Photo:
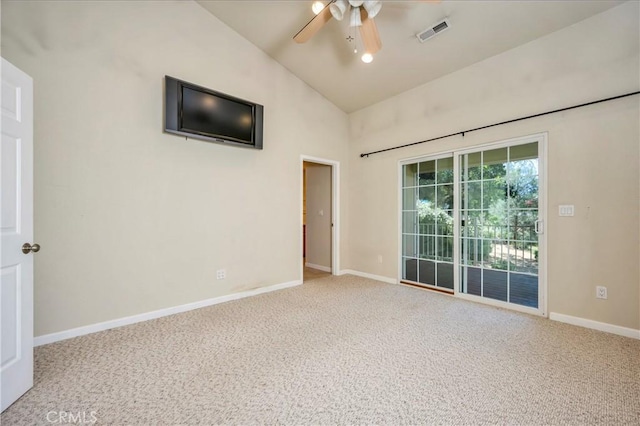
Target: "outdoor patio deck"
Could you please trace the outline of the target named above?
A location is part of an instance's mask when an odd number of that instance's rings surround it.
[[[467,284],[466,293],[534,308],[538,308],[538,277],[532,274],[492,269],[483,269],[475,267],[466,267],[467,273]],[[438,287],[453,289],[453,264],[445,262],[436,262],[428,260],[407,259],[405,263],[405,279],[418,283],[435,285],[437,276]],[[419,277],[418,273],[418,262],[420,262]],[[481,281],[483,281],[483,287],[481,293]]]

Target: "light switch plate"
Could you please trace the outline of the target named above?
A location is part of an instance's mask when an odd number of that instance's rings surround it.
[[[571,217],[574,216],[574,205],[559,205],[559,216],[567,217]]]

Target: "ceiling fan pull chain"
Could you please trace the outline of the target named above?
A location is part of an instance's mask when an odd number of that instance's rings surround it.
[[[358,50],[357,35],[357,31],[354,29],[357,27],[353,26],[351,29],[354,35],[354,54],[357,54]]]

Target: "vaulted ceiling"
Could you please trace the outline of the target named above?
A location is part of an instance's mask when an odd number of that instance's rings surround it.
[[[445,0],[439,3],[384,0],[381,11],[375,18],[382,41],[382,50],[376,54],[373,62],[365,65],[353,51],[355,45],[345,39],[350,35],[354,35],[362,53],[358,36],[349,26],[347,20],[339,21],[332,19],[308,43],[298,44],[291,39],[314,15],[311,9],[312,1],[242,1],[219,1],[197,0],[203,7],[276,60],[344,111],[351,112],[375,103],[578,22],[624,2],[621,1],[459,1]],[[421,44],[414,35],[445,18],[449,20],[451,28]]]

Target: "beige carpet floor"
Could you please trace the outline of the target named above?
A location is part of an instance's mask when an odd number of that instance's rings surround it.
[[[96,424],[127,425],[220,424],[472,424],[536,425],[575,424],[640,425],[640,341],[616,336],[464,301],[437,293],[350,276],[315,279],[301,286],[43,346],[35,349],[35,387],[1,415],[2,425],[44,425],[49,411],[81,413],[95,412]]]

